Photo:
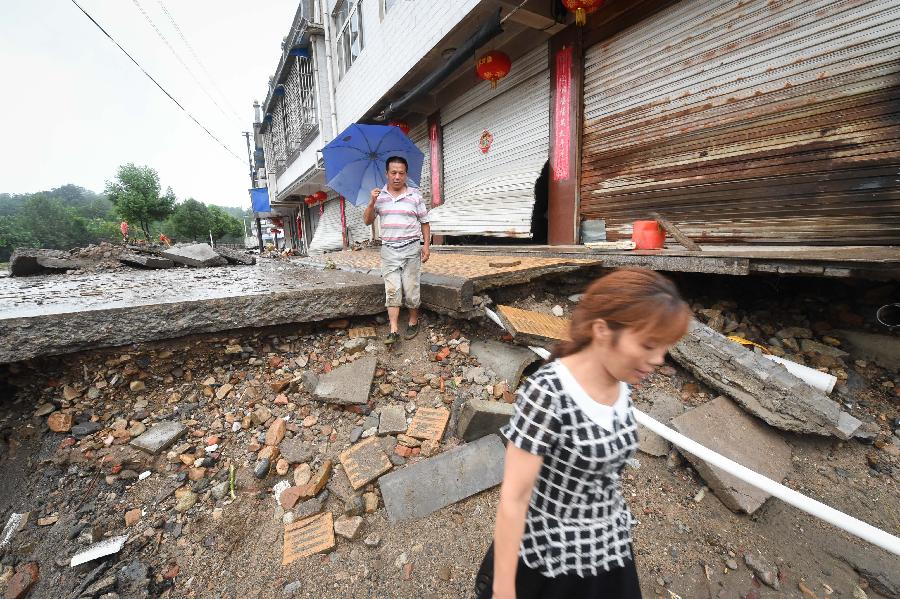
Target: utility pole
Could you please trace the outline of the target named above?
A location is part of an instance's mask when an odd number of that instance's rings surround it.
[[[253,157],[250,142],[250,138],[251,132],[242,132],[246,142],[248,157],[248,163],[252,189],[257,189],[257,182],[255,170],[253,164]],[[264,248],[260,218],[256,219],[258,238],[258,243],[260,254]]]

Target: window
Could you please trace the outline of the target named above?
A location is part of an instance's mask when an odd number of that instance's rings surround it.
[[[345,74],[361,52],[363,48],[363,41],[361,7],[361,0],[344,0],[339,7],[335,16],[338,30],[337,45],[337,52],[339,61],[340,75]]]
[[[382,0],[382,15],[386,15],[391,8],[397,3],[397,0]]]

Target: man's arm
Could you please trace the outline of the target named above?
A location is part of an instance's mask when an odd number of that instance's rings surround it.
[[[425,222],[421,224],[424,243],[422,250],[421,259],[423,263],[428,261],[430,254],[430,246],[431,240],[430,223]]]
[[[372,225],[376,217],[376,211],[375,207],[376,203],[382,189],[376,188],[371,191],[370,201],[364,212],[364,223],[367,225]]]

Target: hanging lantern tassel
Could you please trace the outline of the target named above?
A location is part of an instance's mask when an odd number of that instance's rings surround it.
[[[587,19],[587,15],[594,12],[599,9],[602,3],[602,0],[563,0],[564,6],[570,11],[575,13],[575,22],[577,26],[582,26],[586,25]]]

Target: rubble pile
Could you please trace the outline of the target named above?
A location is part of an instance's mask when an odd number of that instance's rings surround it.
[[[9,365],[1,378],[14,385],[15,399],[0,405],[0,476],[6,476],[0,500],[11,508],[0,515],[0,591],[20,599],[50,583],[65,597],[259,596],[469,596],[472,576],[491,537],[497,490],[502,472],[503,442],[495,433],[509,420],[518,382],[542,363],[489,321],[459,322],[431,315],[416,339],[388,350],[379,337],[386,329],[383,317],[234,332],[226,336],[199,336]],[[860,423],[850,440],[788,432],[756,416],[684,365],[669,363],[632,391],[637,407],[736,460],[889,531],[900,514],[900,372],[857,355],[835,331],[864,328],[847,306],[840,321],[822,304],[821,321],[790,302],[767,313],[720,300],[692,305],[702,325],[755,343],[786,358],[836,375],[839,384],[827,396]],[[727,478],[643,431],[640,458],[622,473],[623,490],[637,519],[635,549],[646,596],[776,597],[797,595],[890,597],[900,593],[900,583],[877,554],[842,541],[835,531]],[[523,305],[557,317],[569,313],[579,299],[541,291]],[[828,566],[808,548],[822,546],[836,555]]]
[[[205,243],[179,244],[169,247],[157,244],[130,243],[126,245],[103,242],[99,244],[67,251],[40,249],[16,249],[10,259],[9,270],[10,276],[24,276],[61,273],[69,274],[114,271],[125,267],[157,269],[178,266],[203,267],[229,265],[254,265],[257,259],[251,254],[222,247],[212,247]]]

